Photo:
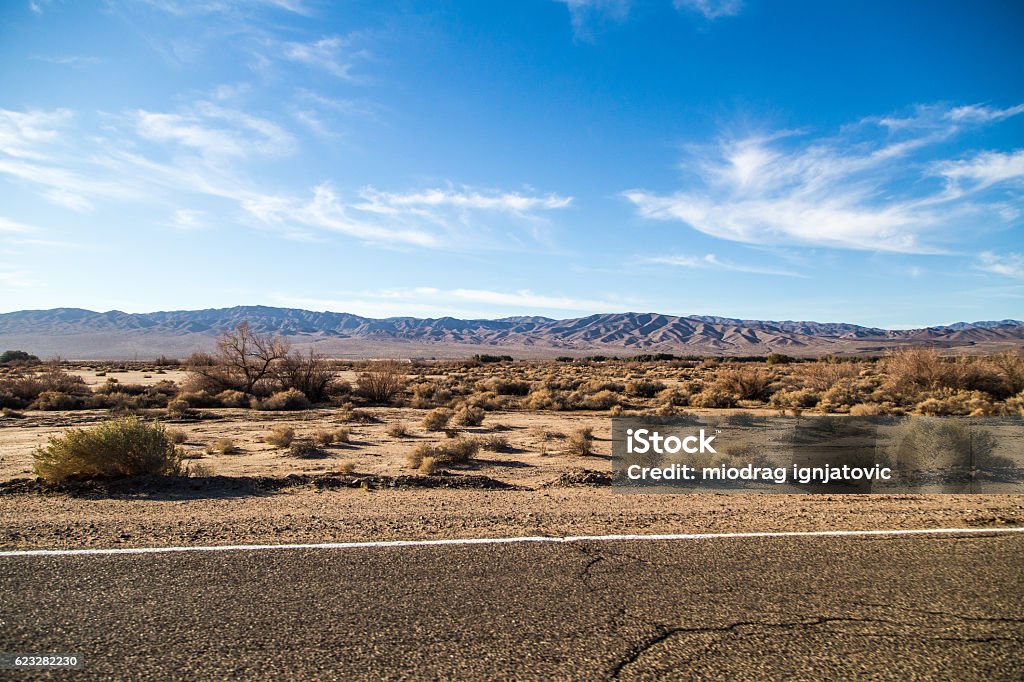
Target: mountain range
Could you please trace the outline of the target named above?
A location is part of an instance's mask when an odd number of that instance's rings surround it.
[[[394,317],[377,319],[342,313],[258,306],[239,306],[234,308],[144,313],[98,312],[72,308],[29,310],[0,314],[0,349],[19,348],[43,357],[59,356],[71,359],[145,359],[159,356],[184,357],[194,350],[209,349],[217,335],[245,321],[258,332],[285,336],[298,348],[312,347],[334,357],[462,357],[478,353],[499,353],[522,357],[599,354],[618,355],[658,352],[692,355],[762,355],[774,351],[803,357],[827,354],[876,354],[900,345],[927,345],[958,352],[983,352],[1024,346],[1024,322],[1017,320],[984,321],[904,330],[889,330],[842,323],[749,320],[709,316],[675,316],[653,313],[612,313],[563,320],[532,316],[480,319]]]

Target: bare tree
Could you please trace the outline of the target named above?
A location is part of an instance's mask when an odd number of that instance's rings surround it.
[[[254,396],[261,382],[271,379],[275,365],[288,356],[290,347],[286,340],[276,336],[259,334],[251,329],[248,323],[243,322],[231,331],[225,332],[217,339],[217,351],[211,355],[197,353],[190,359],[189,368],[206,386],[213,390],[238,390]]]

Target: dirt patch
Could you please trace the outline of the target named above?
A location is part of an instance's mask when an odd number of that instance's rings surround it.
[[[604,472],[581,468],[576,468],[568,471],[562,474],[555,479],[543,485],[542,487],[597,487],[610,486],[612,482],[612,478],[608,473]]]
[[[39,479],[17,479],[0,482],[0,495],[66,495],[72,497],[150,497],[177,498],[255,495],[296,488],[335,489],[344,488],[395,489],[445,489],[518,490],[518,486],[482,475],[442,473],[432,475],[402,475],[396,476],[331,473],[314,475],[306,474],[293,474],[282,477],[259,476],[247,477],[210,476],[206,477],[177,477],[149,476],[67,482],[59,485],[48,484]]]

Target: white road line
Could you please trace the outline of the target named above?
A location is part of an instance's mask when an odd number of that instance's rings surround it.
[[[565,543],[633,541],[670,541],[801,537],[845,537],[970,534],[1024,533],[1024,527],[1007,528],[952,528],[930,529],[853,530],[754,532],[707,534],[616,535],[566,536],[533,536],[494,538],[340,542],[334,543],[260,545],[181,546],[130,548],[38,550],[22,550],[0,551],[0,557],[57,556],[77,556],[239,551],[386,548],[480,545],[527,543]]]

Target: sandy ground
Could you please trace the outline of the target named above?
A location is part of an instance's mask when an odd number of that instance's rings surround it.
[[[582,413],[491,412],[482,426],[459,429],[470,435],[502,434],[513,447],[506,453],[482,452],[478,461],[452,471],[462,475],[481,475],[516,486],[517,490],[319,488],[307,484],[276,491],[212,486],[129,493],[87,493],[19,492],[16,488],[0,489],[0,547],[95,547],[197,544],[323,542],[353,540],[488,537],[539,534],[557,535],[947,527],[1024,525],[1024,495],[861,496],[704,494],[622,494],[600,486],[576,487],[558,483],[560,475],[580,469],[610,471],[610,421],[607,416]],[[410,475],[405,455],[419,443],[445,440],[445,434],[425,431],[419,423],[425,411],[408,408],[368,408],[376,423],[343,423],[336,408],[284,413],[221,409],[204,411],[217,417],[167,425],[186,433],[185,451],[213,475],[234,477],[332,473],[351,465],[358,475]],[[0,482],[31,478],[32,450],[69,426],[90,424],[110,418],[105,411],[27,412],[23,419],[0,421]],[[310,437],[317,429],[345,427],[351,430],[351,443],[324,447],[325,457],[301,460],[260,440],[273,424],[293,426],[298,437]],[[568,455],[564,436],[585,425],[594,428],[594,456]],[[221,438],[230,438],[239,449],[234,454],[206,454],[207,446]],[[397,420],[410,425],[410,437],[395,438],[385,432]]]

